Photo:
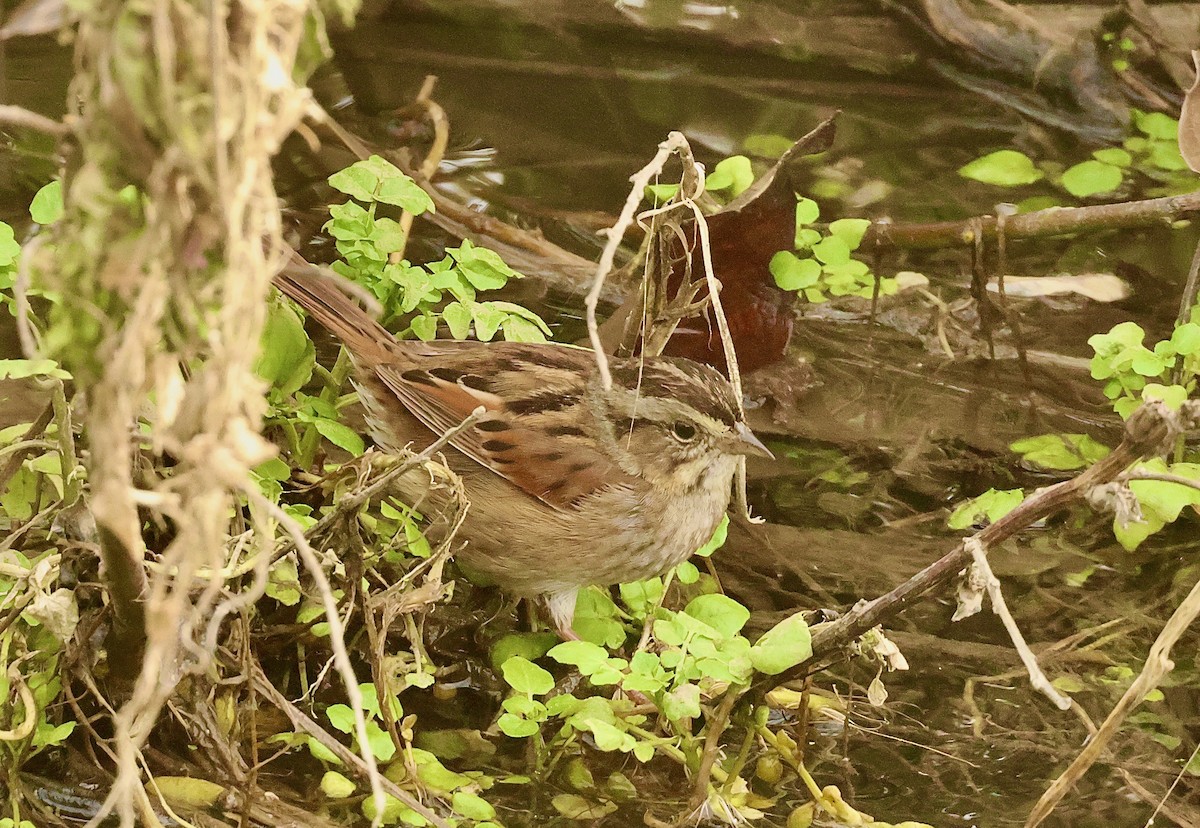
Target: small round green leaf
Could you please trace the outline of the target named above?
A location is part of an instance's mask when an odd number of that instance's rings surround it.
[[[1071,195],[1082,198],[1101,193],[1110,192],[1120,186],[1123,176],[1121,169],[1113,165],[1095,160],[1088,160],[1070,167],[1063,173],[1062,184]]]
[[[738,633],[750,617],[750,613],[748,609],[727,596],[720,594],[711,594],[697,597],[690,602],[685,609],[685,614],[710,626],[724,636],[732,636]]]
[[[780,251],[773,256],[769,264],[769,269],[776,283],[781,289],[795,291],[816,285],[821,275],[821,266],[816,260],[809,258],[801,259],[789,251]]]
[[[820,212],[818,204],[811,199],[804,197],[797,198],[795,222],[798,228],[813,223],[819,218]]]
[[[541,695],[549,692],[554,686],[554,678],[549,672],[520,655],[509,658],[501,667],[504,680],[517,691],[527,693],[531,695]]]
[[[972,161],[958,170],[959,174],[970,179],[997,186],[1011,187],[1033,183],[1044,177],[1044,173],[1036,167],[1031,159],[1021,152],[1006,149],[994,152]]]
[[[62,182],[57,180],[44,185],[35,195],[30,206],[30,213],[32,220],[41,225],[51,224],[60,219],[64,211],[62,192]]]
[[[323,776],[320,783],[320,787],[327,797],[334,799],[343,799],[353,795],[356,789],[356,784],[340,773],[333,771],[327,771]]]
[[[761,673],[776,675],[808,659],[812,654],[811,635],[807,624],[802,615],[797,613],[782,620],[760,638],[751,648],[750,657],[754,669]]]
[[[828,265],[841,265],[850,262],[851,248],[843,238],[835,236],[829,236],[813,246],[812,250],[814,257],[822,263]]]

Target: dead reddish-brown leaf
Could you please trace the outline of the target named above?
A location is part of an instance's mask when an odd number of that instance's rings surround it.
[[[1180,152],[1192,171],[1200,173],[1200,50],[1193,50],[1191,54],[1197,71],[1197,77],[1186,94],[1181,111],[1178,136]]]
[[[831,117],[795,144],[751,188],[707,219],[714,273],[722,285],[721,300],[741,370],[748,372],[782,358],[793,330],[795,295],[776,286],[768,264],[777,251],[791,249],[794,244],[796,189],[793,179],[800,158],[829,149],[836,133]],[[711,364],[723,371],[727,363],[716,325],[709,313],[701,317],[685,319],[668,342],[664,353]],[[673,275],[668,287],[671,292],[677,291],[683,275],[682,264]],[[700,254],[693,227],[687,236],[694,255]]]

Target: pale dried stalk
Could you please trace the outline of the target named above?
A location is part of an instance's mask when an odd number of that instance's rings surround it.
[[[1175,666],[1170,659],[1171,649],[1200,613],[1200,581],[1198,581],[1172,615],[1151,647],[1144,667],[1088,743],[1067,768],[1051,785],[1036,804],[1025,824],[1025,828],[1035,828],[1042,822],[1101,755],[1129,713],[1144,700],[1147,693],[1156,688],[1161,680]]]
[[[281,222],[269,160],[301,117],[308,95],[291,80],[308,4],[300,0],[151,0],[144,4],[85,4],[75,8],[77,74],[71,88],[79,163],[64,182],[66,215],[56,230],[61,271],[41,274],[67,297],[67,324],[91,321],[101,326],[97,334],[78,328],[95,353],[66,350],[63,355],[86,397],[92,510],[105,542],[107,571],[124,579],[113,603],[130,611],[134,622],[124,630],[122,643],[144,644],[141,667],[128,699],[113,718],[118,773],[108,806],[91,821],[95,825],[114,807],[123,826],[133,826],[141,791],[137,756],[180,677],[205,670],[213,654],[198,641],[222,593],[230,508],[237,507],[236,492],[253,486],[247,470],[273,451],[258,435],[264,405],[261,382],[253,372],[271,278],[284,260]],[[169,451],[176,462],[168,478],[141,494],[133,477],[135,418],[142,413],[151,422],[154,449]],[[169,520],[175,533],[147,583],[138,503],[148,504]],[[115,193],[129,183],[142,195],[137,208],[121,202]],[[148,414],[142,407],[152,393],[157,407]]]
[[[976,538],[969,538],[964,541],[973,558],[973,564],[983,577],[985,587],[991,600],[993,612],[1000,617],[1021,660],[1026,669],[1032,686],[1048,698],[1061,710],[1068,710],[1071,706],[1071,700],[1057,691],[1038,664],[1036,657],[1025,640],[1015,620],[1008,609],[1002,592],[1000,582],[991,569],[984,546]]]
[[[632,186],[621,213],[613,227],[606,231],[607,241],[597,266],[593,284],[585,300],[586,316],[589,339],[594,352],[604,390],[612,389],[612,380],[596,317],[597,306],[601,298],[606,277],[612,268],[616,253],[626,232],[635,219],[638,206],[641,202],[646,188],[652,179],[661,172],[670,155],[687,146],[686,138],[680,132],[671,132],[666,140],[659,144],[658,151],[651,161],[630,178]]]

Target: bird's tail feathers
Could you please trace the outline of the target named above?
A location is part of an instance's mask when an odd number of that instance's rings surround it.
[[[359,361],[372,361],[373,357],[386,355],[395,338],[338,286],[336,277],[326,275],[309,265],[300,267],[288,267],[275,276],[274,284],[280,291],[298,304],[346,345]]]

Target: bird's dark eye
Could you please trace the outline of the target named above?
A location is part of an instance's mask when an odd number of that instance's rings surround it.
[[[694,439],[697,433],[695,426],[685,421],[676,421],[672,427],[672,432],[676,438],[684,442],[688,442]]]

